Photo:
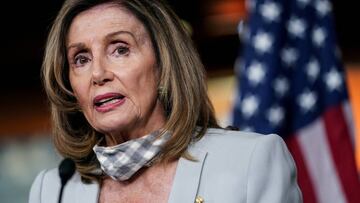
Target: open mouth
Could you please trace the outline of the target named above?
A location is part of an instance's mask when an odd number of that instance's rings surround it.
[[[125,96],[120,94],[114,93],[110,93],[106,94],[95,97],[94,102],[94,106],[99,107],[101,107],[117,103],[124,99]]]

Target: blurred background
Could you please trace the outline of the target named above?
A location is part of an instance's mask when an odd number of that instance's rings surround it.
[[[60,159],[54,150],[50,138],[50,127],[48,104],[40,80],[40,69],[46,37],[51,23],[59,10],[63,1],[59,0],[40,0],[36,1],[9,1],[2,5],[2,11],[8,10],[10,12],[0,12],[0,19],[2,27],[1,57],[0,64],[1,75],[0,86],[1,90],[0,109],[0,192],[1,202],[26,202],[30,186],[35,176],[41,169],[56,167]],[[237,85],[234,68],[235,61],[242,52],[243,43],[239,35],[243,30],[248,15],[248,11],[244,0],[167,0],[182,19],[188,24],[192,31],[192,37],[199,51],[208,75],[209,94],[215,106],[217,116],[220,122],[224,127],[231,123],[231,117]],[[359,7],[353,2],[334,0],[333,9],[338,42],[342,53],[342,58],[346,71],[348,88],[356,126],[360,127],[360,68],[360,33],[357,21],[360,17]],[[357,168],[360,169],[360,154],[357,154]],[[360,152],[359,146],[355,151]]]

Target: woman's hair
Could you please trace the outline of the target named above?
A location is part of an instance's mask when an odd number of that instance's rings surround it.
[[[159,94],[158,98],[162,103],[166,113],[166,122],[163,129],[172,133],[171,139],[165,144],[160,157],[161,161],[170,161],[182,157],[192,159],[186,151],[190,143],[199,139],[204,135],[208,127],[218,127],[211,102],[208,97],[207,92],[204,69],[197,52],[194,47],[191,40],[181,22],[174,12],[162,0],[67,0],[62,7],[49,33],[42,69],[43,83],[51,105],[54,143],[58,151],[62,156],[72,158],[75,162],[78,170],[84,179],[99,179],[101,175],[96,175],[92,172],[100,167],[92,148],[104,136],[92,128],[83,115],[71,88],[69,80],[69,69],[66,55],[66,41],[69,28],[75,16],[82,12],[100,4],[110,3],[127,9],[142,22],[150,36],[156,57],[160,75],[160,81],[158,82]]]

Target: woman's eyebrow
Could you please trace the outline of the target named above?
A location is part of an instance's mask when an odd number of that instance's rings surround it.
[[[126,34],[131,36],[134,40],[136,44],[138,44],[138,40],[135,35],[131,32],[130,31],[126,31],[120,30],[122,31],[118,31],[110,33],[109,33],[105,36],[105,40],[109,41],[116,36],[122,34]],[[71,44],[67,47],[67,51],[69,51],[69,50],[74,48],[82,50],[80,49],[86,49],[86,45],[85,44],[80,42],[81,43],[75,43]]]
[[[67,48],[67,51],[69,51],[69,50],[74,48],[82,50],[80,49],[86,49],[86,47],[84,43],[72,43],[74,44],[70,44]]]
[[[129,31],[125,31],[121,30],[122,31],[111,32],[113,33],[109,33],[105,36],[105,40],[106,39],[108,40],[113,38],[118,35],[125,34],[129,35],[133,38],[136,43],[137,43],[138,39],[136,37],[133,33]]]

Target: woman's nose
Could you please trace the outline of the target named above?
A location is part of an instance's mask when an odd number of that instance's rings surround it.
[[[93,85],[103,85],[108,82],[112,81],[114,79],[114,75],[112,71],[110,69],[107,64],[100,61],[93,63],[92,80]]]

